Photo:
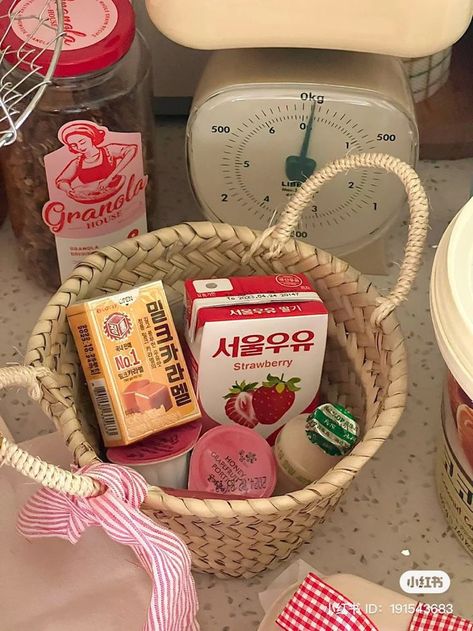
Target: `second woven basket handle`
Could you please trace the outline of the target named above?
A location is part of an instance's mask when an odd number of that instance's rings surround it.
[[[52,464],[47,463],[23,450],[0,433],[0,465],[4,462],[22,474],[44,486],[61,492],[84,497],[97,496],[101,491],[101,486],[97,481],[86,475],[77,475]],[[13,366],[0,369],[0,390],[13,386],[25,388],[32,399],[37,401],[41,396],[40,379],[50,372],[47,368],[36,368],[28,366]]]
[[[339,174],[355,168],[381,168],[396,175],[402,182],[407,194],[410,213],[410,220],[407,243],[397,282],[387,297],[382,298],[372,317],[372,322],[378,325],[402,302],[407,298],[420,265],[427,234],[429,211],[427,196],[418,175],[410,165],[388,154],[374,153],[361,153],[344,157],[328,164],[305,181],[291,199],[283,211],[277,224],[264,231],[251,247],[248,258],[258,250],[270,236],[268,258],[274,258],[280,255],[284,246],[291,238],[292,233],[297,227],[305,209],[316,192],[327,182]]]

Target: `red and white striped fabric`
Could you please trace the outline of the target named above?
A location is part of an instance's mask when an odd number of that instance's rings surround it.
[[[285,631],[381,631],[377,627],[358,606],[323,581],[312,572],[306,578],[276,621],[279,627]],[[473,631],[473,622],[447,614],[431,613],[426,609],[415,614],[412,619],[408,631]]]
[[[82,498],[60,493],[44,488],[39,491],[26,503],[19,516],[18,530],[27,537],[59,537],[75,544],[88,526],[101,526],[114,541],[131,547],[153,582],[152,597],[143,631],[198,631],[199,626],[196,620],[198,605],[194,581],[191,572],[191,558],[187,547],[174,533],[156,524],[138,510],[147,494],[148,485],[141,475],[125,467],[100,463],[87,466],[78,471],[98,480],[106,489],[103,494],[92,498]]]

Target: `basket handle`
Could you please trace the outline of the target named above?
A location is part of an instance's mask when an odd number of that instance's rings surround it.
[[[410,214],[408,237],[398,279],[388,296],[381,298],[372,315],[372,323],[377,326],[401,303],[407,298],[421,263],[428,227],[429,207],[426,193],[415,170],[408,164],[388,154],[376,153],[362,153],[345,156],[328,164],[305,181],[290,200],[282,212],[277,224],[267,229],[255,240],[245,258],[247,260],[258,251],[261,246],[268,248],[266,258],[275,258],[281,255],[285,245],[291,238],[292,233],[298,225],[304,211],[315,193],[327,182],[342,172],[361,167],[380,168],[397,175],[406,190]],[[270,242],[265,241],[271,236]]]
[[[84,497],[96,496],[102,492],[102,487],[97,481],[86,475],[78,475],[52,464],[47,463],[23,450],[0,432],[0,467],[4,462],[22,474],[46,487],[68,494]],[[26,389],[30,398],[36,401],[41,398],[41,378],[52,375],[50,371],[43,367],[38,368],[18,365],[0,369],[0,391],[6,388],[16,386]]]

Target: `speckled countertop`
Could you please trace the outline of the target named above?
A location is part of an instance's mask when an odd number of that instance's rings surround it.
[[[419,170],[428,191],[432,208],[431,228],[424,263],[409,302],[399,313],[409,350],[411,383],[408,407],[392,437],[373,460],[362,471],[330,518],[317,529],[313,541],[300,549],[300,556],[325,574],[344,572],[356,574],[397,590],[400,574],[407,569],[443,569],[451,576],[452,586],[447,594],[430,598],[430,602],[452,602],[457,615],[473,616],[473,560],[450,533],[437,501],[433,474],[436,445],[440,425],[439,410],[443,365],[435,343],[428,307],[428,284],[435,248],[448,222],[467,199],[473,174],[473,159],[454,162],[421,163]],[[27,279],[17,262],[15,245],[9,226],[5,224],[0,230],[0,362],[21,361],[28,335],[49,296]],[[263,615],[257,596],[281,570],[277,569],[250,580],[218,580],[210,576],[196,575],[200,600],[202,629],[206,631],[238,631],[256,629]],[[160,121],[158,131],[161,225],[200,218],[186,181],[183,148],[184,126],[181,120]],[[17,441],[53,430],[51,423],[19,393],[0,394],[0,410]],[[400,222],[392,231],[389,241],[390,275],[373,279],[381,290],[389,288],[398,269],[406,234],[406,222]]]

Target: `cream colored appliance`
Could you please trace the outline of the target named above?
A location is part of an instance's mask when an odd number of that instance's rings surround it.
[[[449,46],[461,36],[470,22],[473,9],[473,0],[316,0],[152,0],[145,0],[151,18],[161,32],[174,41],[193,48],[212,49],[259,47],[290,47],[336,49],[387,54],[405,57],[418,57],[432,54]]]

